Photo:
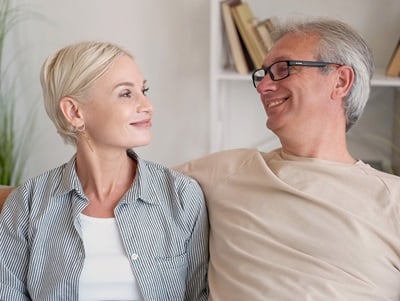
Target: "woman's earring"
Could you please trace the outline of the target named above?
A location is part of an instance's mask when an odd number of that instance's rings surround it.
[[[79,133],[83,133],[85,130],[85,124],[84,122],[81,126],[75,127],[75,131]]]
[[[83,123],[83,124],[77,127],[75,127],[76,131],[76,132],[81,133],[84,137],[91,151],[93,152],[93,150],[90,139],[87,134],[85,130],[85,123]]]

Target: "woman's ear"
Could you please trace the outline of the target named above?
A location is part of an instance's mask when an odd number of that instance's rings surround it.
[[[80,105],[77,101],[70,97],[63,97],[60,101],[59,105],[62,112],[66,120],[75,128],[77,128],[81,126],[84,122],[82,114],[80,109]]]
[[[335,85],[332,94],[333,99],[342,99],[347,96],[354,82],[354,71],[352,67],[345,65],[338,67],[337,72],[337,76]]]

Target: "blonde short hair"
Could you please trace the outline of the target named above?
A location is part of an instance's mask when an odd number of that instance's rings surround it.
[[[40,74],[40,79],[43,93],[45,109],[48,115],[56,127],[57,131],[66,143],[76,145],[77,141],[77,133],[75,128],[71,126],[64,116],[59,105],[61,99],[67,96],[72,98],[79,102],[85,102],[84,95],[97,79],[99,79],[110,67],[115,59],[122,55],[132,56],[129,52],[114,44],[106,42],[86,41],[69,45],[59,50],[53,55],[48,57],[43,63]]]

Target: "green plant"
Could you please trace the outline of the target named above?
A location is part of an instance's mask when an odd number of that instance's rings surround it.
[[[0,0],[0,185],[15,185],[19,184],[23,174],[28,155],[25,146],[26,140],[29,136],[28,131],[32,130],[33,118],[29,120],[24,120],[25,125],[23,130],[16,131],[16,110],[17,98],[15,88],[15,80],[5,64],[4,59],[4,52],[6,39],[9,34],[11,29],[17,24],[24,19],[25,10],[20,7],[13,7],[10,0]]]

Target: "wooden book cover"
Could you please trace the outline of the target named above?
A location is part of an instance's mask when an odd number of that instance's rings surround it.
[[[273,40],[271,34],[272,23],[271,19],[267,19],[258,23],[257,22],[256,28],[257,32],[262,43],[267,53],[272,47],[273,45]]]
[[[237,25],[240,34],[249,53],[253,63],[254,67],[258,68],[262,66],[265,58],[265,54],[263,46],[260,40],[257,35],[255,27],[255,19],[250,7],[248,3],[244,2],[240,4],[232,7],[231,6],[232,15],[236,25]]]
[[[231,12],[231,7],[232,7],[241,3],[241,0],[226,0],[221,2],[221,12],[223,21],[224,29],[228,42],[234,65],[236,71],[241,74],[248,74],[250,70],[248,65],[242,43],[241,42],[238,31],[234,22]]]
[[[400,76],[400,39],[399,41],[391,58],[387,67],[386,71],[386,75],[395,77]]]

